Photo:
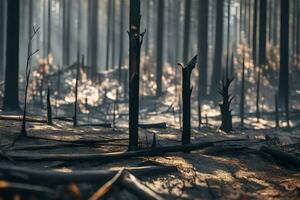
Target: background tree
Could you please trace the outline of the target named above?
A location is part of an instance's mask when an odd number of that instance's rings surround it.
[[[218,87],[219,82],[221,79],[222,68],[223,48],[223,26],[224,6],[224,0],[219,0],[217,1],[216,10],[216,26],[215,45],[215,51],[213,63],[212,82],[210,92],[211,95],[215,94]]]
[[[185,0],[185,6],[184,23],[184,32],[183,49],[183,63],[186,64],[187,64],[189,57],[189,51],[190,33],[190,27],[191,9],[191,0]]]
[[[5,86],[3,106],[3,110],[10,111],[15,111],[20,109],[19,104],[18,89],[19,91],[18,83],[19,79],[18,74],[19,76],[19,9],[20,4],[19,0],[8,0],[7,3],[7,29],[6,60]]]
[[[281,0],[281,21],[280,42],[280,68],[279,89],[279,104],[288,103],[289,93],[289,4],[290,0]]]
[[[139,85],[140,63],[140,52],[143,36],[143,34],[140,34],[140,17],[141,19],[140,10],[140,0],[130,0],[130,8],[129,41],[129,150],[136,150],[138,147],[138,135],[139,101]]]
[[[158,5],[158,16],[157,21],[158,19],[157,26],[157,52],[156,50],[157,56],[157,62],[156,81],[157,88],[156,91],[156,95],[159,96],[161,95],[162,91],[162,82],[163,64],[163,49],[164,47],[163,42],[164,24],[164,0],[159,0]]]

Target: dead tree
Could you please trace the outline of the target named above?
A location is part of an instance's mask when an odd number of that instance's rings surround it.
[[[21,133],[22,136],[27,136],[26,127],[26,117],[27,101],[28,85],[29,87],[30,76],[31,70],[30,63],[32,56],[38,52],[39,50],[37,49],[33,52],[30,50],[32,45],[32,42],[35,36],[39,30],[39,28],[35,29],[33,26],[33,32],[29,40],[28,44],[27,55],[26,68],[25,73],[26,71],[26,84],[25,89],[24,104],[23,117]]]
[[[78,54],[77,60],[78,64],[77,62],[76,75],[75,90],[75,96],[74,111],[73,121],[73,125],[75,128],[78,124],[77,123],[77,117],[78,101],[78,84],[79,78],[80,62],[79,56]]]
[[[192,89],[194,88],[191,88],[190,83],[191,74],[197,62],[197,56],[196,56],[185,66],[181,65],[183,64],[178,64],[181,66],[182,72],[182,100],[183,104],[182,109],[183,113],[182,122],[183,127],[182,130],[182,144],[190,144],[191,128],[191,118],[190,114],[191,104],[191,99]]]
[[[136,150],[138,147],[138,128],[139,106],[139,91],[140,57],[140,51],[144,36],[145,32],[140,35],[140,22],[141,18],[140,11],[140,0],[130,0],[130,31],[128,32],[129,36],[129,76],[130,80],[129,85],[129,146],[128,150]]]
[[[258,74],[257,81],[256,96],[256,114],[257,122],[259,122],[260,116],[259,104],[260,94],[260,87],[261,71],[259,67],[258,70]]]
[[[231,103],[234,98],[234,96],[230,95],[229,92],[229,88],[234,78],[229,79],[227,75],[221,82],[221,88],[219,88],[219,93],[222,97],[223,98],[222,103],[219,104],[221,112],[222,123],[220,129],[221,130],[225,132],[229,132],[232,131],[232,118],[230,106]]]
[[[279,117],[278,102],[278,97],[276,93],[275,96],[275,120],[276,128],[280,127],[279,126]]]
[[[242,76],[241,86],[240,107],[240,112],[241,126],[243,129],[244,125],[244,109],[245,93],[245,58],[243,58]]]
[[[50,89],[48,86],[47,95],[47,121],[48,125],[52,125],[53,124],[52,117],[52,110],[51,106],[50,93]]]

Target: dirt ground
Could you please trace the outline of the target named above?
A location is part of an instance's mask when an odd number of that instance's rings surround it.
[[[299,168],[282,163],[259,151],[257,147],[243,148],[220,148],[214,147],[188,153],[175,153],[154,157],[143,157],[112,162],[100,162],[91,160],[87,162],[68,162],[64,161],[30,162],[8,160],[4,158],[0,160],[0,164],[9,164],[40,169],[62,170],[62,171],[86,169],[108,169],[122,167],[133,167],[148,164],[176,166],[179,172],[154,175],[150,177],[140,177],[144,184],[166,199],[294,199],[300,199],[300,173]],[[273,125],[269,120],[263,120],[254,127],[249,126],[254,124],[255,119],[249,118],[246,121],[249,127],[244,129],[237,129],[233,134],[227,134],[217,131],[215,126],[196,128],[192,130],[192,142],[213,141],[228,139],[247,138],[251,140],[264,140],[268,134],[271,143],[299,156],[300,148],[300,128],[295,128],[288,130],[284,128],[277,129],[268,127]],[[21,139],[16,142],[14,148],[34,144],[54,144],[58,143],[50,139],[70,141],[113,139],[128,139],[127,127],[120,122],[120,127],[111,129],[92,127],[81,127],[73,128],[72,123],[63,122],[55,120],[53,126],[37,123],[27,123],[28,135],[48,139]],[[169,129],[140,129],[139,134],[141,148],[151,147],[153,133],[156,133],[158,146],[173,145],[180,144],[181,134],[178,127],[170,122]],[[53,149],[41,149],[35,152],[30,151],[14,150],[14,152],[20,152],[29,154],[34,153],[96,153],[126,151],[128,140],[123,140],[102,145],[79,147],[60,147]],[[0,120],[0,144],[3,149],[10,144],[18,136],[21,122],[16,121]],[[79,184],[82,199],[86,199],[96,191],[99,186]],[[109,193],[108,199],[138,199],[125,191]],[[171,117],[162,118],[156,118],[157,121],[166,120]]]

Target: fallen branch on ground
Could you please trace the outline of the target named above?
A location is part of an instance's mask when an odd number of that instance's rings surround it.
[[[192,151],[201,149],[213,146],[217,143],[226,142],[226,140],[224,141],[207,142],[184,145],[167,146],[163,147],[159,147],[152,149],[141,150],[133,151],[118,152],[108,153],[97,153],[75,154],[52,154],[34,153],[26,154],[28,153],[10,152],[6,152],[6,156],[16,161],[59,161],[80,161],[89,160],[100,161],[106,163],[118,160],[132,158],[136,157],[151,156],[158,156],[163,155],[168,153],[172,153],[186,151]],[[234,140],[229,140],[232,141]]]
[[[9,180],[26,182],[31,183],[36,183],[44,185],[48,185],[60,183],[81,182],[90,182],[101,183],[105,182],[113,177],[118,171],[117,169],[109,170],[80,170],[69,172],[54,171],[52,170],[36,169],[6,165],[0,165],[0,178]],[[147,166],[145,167],[132,167],[126,168],[129,172],[137,176],[148,176],[160,174],[167,173],[177,172],[177,168],[173,166]]]
[[[283,162],[287,164],[291,164],[295,166],[300,167],[300,158],[296,156],[289,153],[283,151],[279,149],[272,147],[263,146],[259,149],[263,152],[268,154],[277,160],[281,162]]]
[[[167,127],[167,123],[165,122],[161,122],[163,123],[155,123],[145,124],[141,124],[137,125],[140,127],[138,128],[148,129],[152,129],[150,128],[157,129],[166,129]]]
[[[88,126],[97,127],[112,128],[112,125],[109,123],[101,123],[97,124],[81,124],[77,126],[80,127],[87,127]]]
[[[10,116],[0,115],[0,120],[15,121],[23,121],[23,120],[22,116]],[[26,116],[26,122],[42,123],[47,123],[47,120],[45,119],[37,119],[33,117],[30,117]]]

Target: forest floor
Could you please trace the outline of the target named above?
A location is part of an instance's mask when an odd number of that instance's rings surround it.
[[[300,172],[298,168],[276,160],[255,148],[242,147],[227,148],[215,146],[188,153],[172,153],[161,156],[132,158],[110,162],[90,160],[84,161],[16,161],[8,159],[0,159],[0,165],[9,164],[33,169],[44,169],[64,171],[95,169],[108,169],[126,167],[135,167],[149,164],[175,166],[179,171],[166,174],[159,174],[149,177],[141,177],[142,183],[166,199],[300,199]],[[27,127],[28,135],[33,137],[19,139],[14,145],[15,150],[7,150],[3,155],[8,152],[21,153],[34,156],[36,154],[53,154],[100,153],[126,151],[128,142],[128,131],[126,126],[113,129],[109,129],[94,127],[73,127],[71,123],[54,120],[54,125],[50,126],[46,124],[28,122]],[[246,121],[248,126],[252,125],[252,128],[238,129],[231,134],[226,134],[217,130],[217,126],[210,125],[209,127],[195,128],[192,132],[192,143],[210,141],[216,141],[230,139],[247,139],[251,141],[264,141],[267,135],[269,145],[274,145],[288,152],[293,153],[299,156],[300,150],[300,128],[287,129],[282,127],[278,129],[267,127],[271,122],[265,119],[258,123],[254,123],[255,119],[249,118]],[[151,146],[153,133],[156,133],[157,146],[175,145],[180,144],[181,134],[178,128],[170,127],[166,129],[139,129],[140,147],[146,148]],[[95,140],[105,140],[107,139],[125,139],[105,144],[66,147],[62,146],[52,149],[26,150],[17,150],[17,147],[22,147],[30,145],[62,144],[54,140],[74,141]],[[19,134],[21,122],[8,120],[0,120],[1,145],[3,147],[12,143]],[[78,184],[82,199],[88,199],[101,185],[90,185]],[[117,199],[139,199],[125,191],[111,192],[106,198]],[[169,122],[170,117],[160,117],[157,121],[164,121]],[[60,186],[56,185],[51,187],[57,188]],[[48,180],[40,180],[43,182]]]

